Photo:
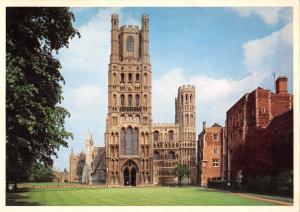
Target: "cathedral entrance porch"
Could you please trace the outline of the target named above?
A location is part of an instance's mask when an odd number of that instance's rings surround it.
[[[126,186],[135,186],[137,185],[137,181],[138,167],[134,161],[130,160],[128,160],[128,161],[124,163],[123,168],[123,185]]]

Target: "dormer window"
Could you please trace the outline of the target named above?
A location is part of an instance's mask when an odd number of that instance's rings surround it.
[[[134,50],[134,40],[132,36],[129,36],[127,39],[127,51],[129,52],[133,52]]]

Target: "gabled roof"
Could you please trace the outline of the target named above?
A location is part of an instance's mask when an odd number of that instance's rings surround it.
[[[223,127],[218,124],[219,123],[214,123],[211,127]]]

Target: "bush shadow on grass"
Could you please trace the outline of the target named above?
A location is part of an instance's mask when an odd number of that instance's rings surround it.
[[[37,202],[33,202],[25,201],[23,201],[29,198],[21,195],[22,194],[29,191],[28,189],[18,189],[12,192],[6,192],[6,206],[37,206],[42,205]]]

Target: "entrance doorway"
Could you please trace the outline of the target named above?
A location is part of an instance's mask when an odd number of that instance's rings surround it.
[[[124,171],[124,184],[125,186],[129,186],[129,171],[127,166]]]
[[[136,186],[137,184],[137,176],[138,170],[136,165],[133,161],[129,160],[123,167],[124,167],[123,172],[124,186]]]
[[[136,186],[136,171],[135,167],[132,167],[131,172],[131,186]]]

